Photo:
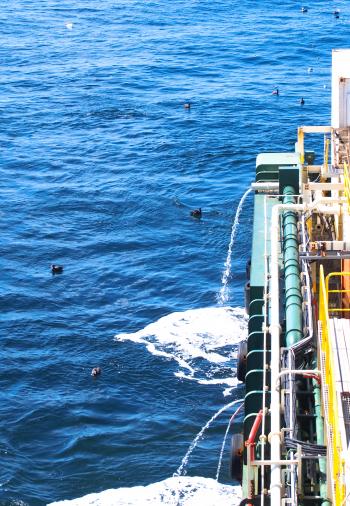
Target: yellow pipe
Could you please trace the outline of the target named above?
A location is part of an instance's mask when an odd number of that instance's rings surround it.
[[[325,172],[328,172],[328,167],[329,149],[330,139],[326,137],[325,142],[324,160],[324,168]]]
[[[298,130],[298,151],[300,155],[300,163],[303,164],[304,164],[305,155],[304,154],[304,134],[303,127],[299,127]]]
[[[350,213],[350,178],[348,165],[345,161],[344,164],[344,194],[346,198],[348,206],[348,210]]]

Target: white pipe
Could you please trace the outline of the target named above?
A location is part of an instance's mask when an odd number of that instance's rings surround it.
[[[333,206],[333,208],[325,205],[326,206],[318,206],[317,210],[320,214],[324,214],[339,215],[341,214],[340,206],[336,207]],[[339,199],[335,199],[337,200],[338,203],[339,201]]]
[[[251,185],[251,189],[257,191],[272,191],[270,190],[278,191],[279,189],[279,182],[276,182],[268,181],[266,182],[252,182]]]
[[[271,314],[270,323],[271,347],[271,385],[276,385],[279,377],[280,363],[280,333],[281,331],[279,317],[279,214],[282,209],[289,210],[294,209],[299,211],[303,211],[305,206],[302,204],[277,204],[272,208],[271,223],[271,259],[270,272],[271,276],[270,280]],[[271,425],[270,442],[271,450],[271,465],[270,488],[270,503],[275,506],[280,506],[281,502],[281,467],[280,463],[281,458],[280,421],[280,394],[278,390],[271,388]]]
[[[309,269],[306,261],[303,259],[302,263],[306,280],[308,311],[308,330],[309,332],[307,338],[313,336],[314,332],[313,325],[312,302],[311,289]],[[307,251],[306,238],[306,234],[305,213],[302,218],[302,222],[303,244],[303,252],[306,253]],[[310,243],[310,237],[308,242]]]
[[[308,204],[278,204],[272,207],[271,222],[271,253],[270,282],[271,312],[270,334],[271,336],[271,385],[276,385],[279,379],[280,365],[280,334],[281,330],[279,318],[279,216],[281,211],[288,211],[303,212],[317,208],[320,204],[333,203],[339,202],[339,199],[323,197]],[[281,491],[282,487],[281,478],[281,467],[279,463],[281,459],[280,406],[280,392],[275,388],[271,388],[271,431],[270,435],[271,455],[271,461],[275,461],[271,466],[271,479],[270,483],[271,505],[278,506],[281,504]]]
[[[267,198],[265,195],[264,202],[264,269],[265,273],[264,280],[264,322],[263,345],[263,391],[262,402],[263,412],[261,430],[261,460],[264,461],[265,459],[266,435],[265,436],[266,428],[266,415],[267,411],[266,406],[267,365],[267,349],[268,317],[268,253],[267,244],[268,232],[267,221],[268,223],[267,215]],[[261,489],[263,492],[265,489],[265,467],[263,464],[260,469]],[[265,498],[264,492],[261,495],[261,506],[264,506]]]
[[[295,459],[293,460],[281,460],[277,461],[269,460],[257,460],[251,461],[251,465],[254,466],[267,466],[275,464],[282,466],[294,465],[298,465],[299,464],[299,460]]]

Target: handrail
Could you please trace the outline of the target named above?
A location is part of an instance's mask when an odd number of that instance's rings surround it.
[[[325,413],[331,458],[331,470],[334,499],[334,504],[340,506],[343,502],[345,498],[344,467],[344,461],[342,455],[342,447],[340,435],[336,386],[334,375],[334,363],[333,352],[330,340],[329,331],[328,289],[329,274],[325,280],[323,267],[321,264],[320,268],[319,291],[319,318],[321,325],[321,350],[325,360],[324,368],[323,389],[323,394],[326,398],[326,408]],[[341,273],[330,273],[333,275]]]
[[[297,150],[300,156],[300,164],[304,164],[305,160],[304,139],[304,134],[307,133],[328,134],[332,132],[332,128],[329,126],[302,126],[298,128],[298,133]]]
[[[264,302],[263,311],[264,315],[263,330],[263,384],[262,407],[263,409],[261,427],[261,460],[265,460],[265,448],[267,440],[266,433],[266,402],[267,368],[267,354],[268,312],[268,288],[269,272],[268,249],[267,243],[268,237],[268,225],[267,198],[265,195],[264,202],[264,296]],[[263,464],[260,469],[261,489],[265,489],[265,467]],[[261,506],[264,506],[264,498],[262,493],[261,502]]]
[[[350,279],[350,272],[347,272],[343,271],[341,272],[332,272],[327,275],[325,279],[325,284],[327,301],[328,313],[335,313],[350,312],[350,307],[330,307],[329,300],[329,294],[336,293],[340,294],[345,293],[346,293],[350,294],[350,289],[329,289],[329,282],[330,278],[335,277],[349,277]]]

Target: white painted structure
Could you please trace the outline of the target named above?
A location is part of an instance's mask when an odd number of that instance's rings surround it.
[[[350,49],[336,49],[332,51],[332,109],[331,126],[334,128],[345,127],[350,126]]]
[[[332,52],[332,103],[331,126],[334,128],[343,128],[350,127],[350,49],[334,49]],[[343,217],[343,240],[347,241],[350,240],[350,216],[346,212]],[[333,137],[332,142],[332,164],[337,165],[335,153],[339,151],[344,146],[337,138]],[[345,139],[350,151],[350,131],[343,133],[343,140]],[[332,178],[332,182],[337,182],[338,178]],[[333,191],[331,195],[336,195]]]

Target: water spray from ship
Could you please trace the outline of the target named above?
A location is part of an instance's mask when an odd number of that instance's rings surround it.
[[[224,411],[238,403],[243,403],[243,399],[239,399],[231,402],[219,409],[203,427],[194,439],[189,448],[187,452],[182,460],[181,464],[174,475],[175,476],[180,476],[186,474],[186,467],[188,463],[191,454],[197,445],[199,441],[203,438],[205,432],[211,425],[214,420]]]
[[[251,190],[249,187],[245,192],[241,198],[235,213],[235,217],[233,222],[226,260],[224,266],[224,270],[222,276],[222,285],[220,291],[218,295],[218,301],[221,306],[226,305],[228,301],[229,297],[229,282],[231,275],[232,261],[232,257],[235,240],[238,229],[239,222],[239,218],[243,208],[244,203]]]

